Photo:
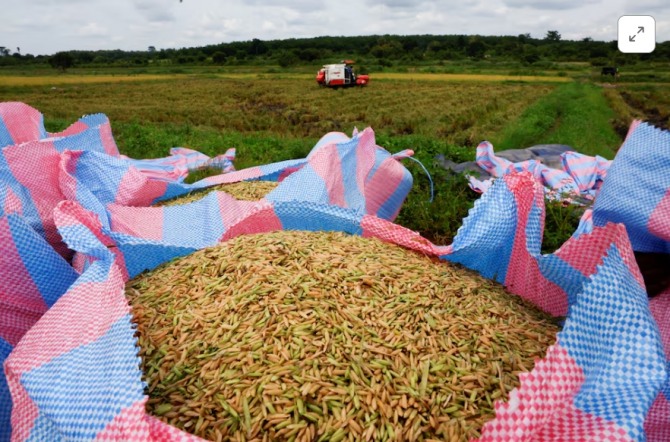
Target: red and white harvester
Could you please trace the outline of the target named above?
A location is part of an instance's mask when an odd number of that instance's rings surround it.
[[[339,87],[364,86],[368,84],[369,80],[369,75],[357,75],[353,72],[352,61],[345,60],[337,64],[330,64],[324,65],[317,73],[316,80],[319,85],[326,87],[338,88]]]

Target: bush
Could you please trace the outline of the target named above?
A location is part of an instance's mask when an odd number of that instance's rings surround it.
[[[74,57],[68,52],[59,52],[52,56],[49,60],[49,64],[54,68],[56,68],[64,72],[67,69],[74,66]]]

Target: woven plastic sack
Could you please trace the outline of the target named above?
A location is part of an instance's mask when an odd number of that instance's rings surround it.
[[[641,252],[653,252],[670,253],[670,132],[661,130],[646,123],[635,121],[631,127],[624,143],[618,153],[593,207],[591,224],[584,218],[581,228],[586,231],[609,222],[619,222],[624,225],[631,242],[633,250]],[[645,424],[649,441],[670,441],[670,376],[653,404]],[[665,350],[666,364],[670,372],[670,286],[665,291],[650,301],[651,311],[659,327]]]
[[[561,168],[551,168],[538,159],[529,159],[524,161],[514,162],[494,153],[493,145],[486,140],[478,145],[476,153],[476,163],[488,176],[499,177],[512,172],[528,171],[534,175],[536,179],[546,187],[547,197],[569,201],[575,198],[584,198],[588,200],[593,200],[606,177],[611,161],[599,156],[594,157],[571,151],[560,153]],[[473,176],[469,176],[470,187],[479,192],[485,192],[491,185],[491,180],[480,180]]]
[[[544,209],[543,189],[529,173],[511,174],[500,180],[477,202],[451,246],[437,247],[419,235],[379,217],[370,209],[366,198],[374,196],[371,178],[397,160],[388,160],[390,154],[368,148],[355,133],[349,149],[375,155],[375,160],[347,161],[337,146],[349,142],[339,135],[317,147],[328,147],[308,165],[297,166],[280,185],[280,198],[240,203],[218,192],[172,213],[175,223],[197,219],[198,224],[181,229],[194,231],[189,238],[164,238],[165,223],[160,233],[123,231],[136,225],[165,218],[165,213],[144,207],[128,207],[114,202],[117,195],[94,188],[98,183],[71,174],[73,167],[65,167],[60,182],[70,200],[58,203],[53,213],[54,222],[70,249],[78,251],[83,274],[25,335],[5,361],[5,370],[13,404],[11,425],[13,440],[103,439],[108,440],[196,440],[145,414],[141,379],[129,309],[123,294],[124,282],[133,274],[201,247],[210,236],[225,240],[241,234],[284,229],[335,230],[375,237],[465,265],[506,284],[508,288],[556,315],[569,314],[558,341],[531,373],[521,376],[522,384],[507,404],[497,404],[497,417],[484,428],[483,440],[642,440],[645,416],[668,377],[658,329],[651,315],[624,227],[608,224],[567,243],[554,255],[540,256]],[[320,200],[285,187],[319,183],[323,184]],[[203,230],[200,225],[222,225],[218,231]],[[99,212],[88,208],[97,199]],[[142,185],[134,192],[142,198]],[[119,223],[123,211],[127,223]],[[340,174],[341,179],[323,179]],[[226,179],[229,173],[211,180]],[[144,213],[149,218],[134,218]]]
[[[14,214],[0,217],[0,274],[4,276],[0,293],[0,362],[4,362],[10,351],[24,335],[70,286],[79,276],[68,263],[27,224],[20,215]],[[11,428],[10,423],[11,402],[4,375],[0,379],[0,440],[8,440]]]
[[[596,226],[602,225],[607,222],[620,222],[625,224],[634,250],[644,252],[655,252],[670,253],[670,132],[658,129],[646,123],[636,122],[632,126],[622,147],[609,171],[610,180],[606,181],[601,190],[601,194],[594,204],[593,221]]]
[[[511,175],[498,183],[479,201],[463,225],[452,247],[436,247],[415,233],[375,216],[357,214],[354,210],[294,201],[272,204],[260,202],[229,228],[228,238],[240,233],[267,231],[290,227],[311,230],[340,230],[379,238],[458,262],[468,262],[475,254],[504,256],[495,274],[506,282],[520,269],[509,264],[513,256],[538,265],[524,273],[526,279],[535,279],[538,285],[553,283],[542,275],[544,266],[558,288],[555,294],[544,292],[544,297],[563,296],[564,303],[541,298],[540,302],[558,311],[572,297],[569,315],[557,343],[531,373],[521,376],[521,385],[507,404],[497,405],[497,418],[485,426],[482,440],[642,440],[645,415],[666,377],[665,363],[657,328],[650,314],[638,272],[630,260],[632,255],[623,228],[611,224],[571,243],[573,247],[593,251],[584,262],[574,263],[553,254],[546,263],[533,257],[540,249],[532,234],[541,231],[542,190],[529,175]],[[13,399],[24,405],[15,408],[12,419],[16,440],[38,436],[48,438],[57,433],[74,439],[139,440],[177,440],[155,436],[157,431],[168,431],[167,426],[144,414],[142,387],[129,309],[123,294],[125,276],[95,216],[74,202],[63,202],[56,209],[56,220],[69,246],[95,258],[77,283],[25,336],[7,360],[5,366]],[[160,261],[159,246],[152,242],[151,248],[136,251],[147,259]],[[595,276],[574,281],[575,273],[593,268]],[[494,223],[484,221],[490,209],[499,214]],[[519,230],[529,232],[531,241],[515,236]],[[488,271],[490,262],[476,265],[480,271]],[[124,254],[126,263],[134,252],[127,248]],[[150,242],[137,239],[135,247]]]
[[[3,271],[16,277],[4,282],[11,286],[3,289],[0,316],[0,348],[3,361],[23,335],[67,289],[78,275],[54,250],[69,258],[73,250],[66,247],[54,225],[54,211],[58,202],[71,200],[88,209],[89,220],[122,265],[117,267],[124,277],[155,266],[166,260],[220,241],[229,224],[245,216],[251,207],[221,192],[193,206],[195,213],[187,213],[178,208],[157,208],[145,207],[155,202],[219,183],[229,183],[251,179],[282,180],[308,166],[292,185],[303,190],[276,195],[276,201],[305,198],[309,193],[304,186],[311,181],[310,172],[323,171],[324,165],[333,160],[327,155],[334,152],[343,157],[340,171],[358,167],[363,181],[340,181],[325,176],[323,198],[333,200],[363,213],[371,207],[392,217],[397,213],[411,185],[411,175],[396,161],[410,152],[394,157],[374,143],[374,135],[370,129],[354,139],[340,133],[331,133],[321,139],[307,159],[286,161],[234,172],[232,165],[234,150],[212,159],[189,149],[175,148],[167,159],[135,160],[118,155],[106,117],[99,115],[84,117],[61,133],[49,134],[43,129],[41,113],[21,103],[1,103],[6,130],[4,140],[8,143],[21,141],[4,147],[0,159],[0,194],[4,213],[8,213],[7,223],[20,226],[3,236],[3,249],[23,251],[4,254]],[[2,405],[0,441],[9,436],[10,399],[3,374],[0,378],[0,401]],[[203,167],[217,167],[226,173],[189,185],[182,182],[187,172]],[[73,262],[76,269],[83,270],[95,263],[98,252],[76,256]],[[37,280],[54,286],[43,296],[51,301],[47,304],[32,300],[43,292],[31,290]],[[86,235],[79,224],[58,226],[70,235]],[[138,238],[153,238],[158,244],[136,244]],[[378,190],[384,182],[384,191],[393,190],[386,196]],[[183,220],[201,220],[195,227]],[[25,264],[33,273],[17,270]],[[150,251],[157,247],[162,251],[155,256]],[[239,224],[238,231],[243,233],[248,227]],[[55,255],[45,259],[43,253]],[[129,235],[128,228],[138,237]]]

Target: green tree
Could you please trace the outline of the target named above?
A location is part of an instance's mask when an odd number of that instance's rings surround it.
[[[220,51],[217,51],[212,55],[212,59],[213,63],[221,65],[225,63],[227,58],[226,54]]]
[[[466,55],[473,58],[478,59],[482,59],[487,48],[485,43],[477,37],[473,37],[468,42],[466,48]]]
[[[254,38],[251,42],[250,47],[249,45],[248,53],[253,56],[262,55],[268,52],[268,48],[266,44],[261,40]]]
[[[561,40],[561,35],[558,31],[554,30],[548,30],[544,40],[550,41],[557,42]]]
[[[278,54],[277,61],[280,67],[285,68],[289,67],[298,63],[299,59],[297,55],[292,51],[283,51]]]
[[[304,61],[311,62],[317,59],[321,56],[321,54],[319,50],[315,48],[307,48],[305,49],[299,50],[297,54],[300,59]]]
[[[60,69],[63,72],[74,65],[74,57],[68,52],[59,52],[53,55],[49,60],[49,64],[54,68]]]
[[[403,53],[403,48],[399,41],[384,38],[379,41],[377,45],[373,46],[370,50],[370,54],[378,58],[393,58]]]

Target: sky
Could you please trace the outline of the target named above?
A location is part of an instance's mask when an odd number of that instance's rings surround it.
[[[325,36],[445,34],[486,35],[516,35],[528,33],[535,38],[544,38],[548,30],[557,30],[563,39],[576,40],[589,37],[595,40],[617,40],[617,21],[621,15],[650,15],[656,19],[656,42],[670,41],[670,0],[435,0],[341,0],[337,1],[293,0],[124,0],[0,0],[0,45],[22,54],[50,55],[59,51],[115,49],[145,51],[150,46],[160,49],[191,47],[255,39],[268,40]]]

